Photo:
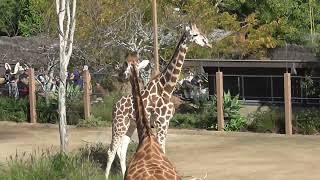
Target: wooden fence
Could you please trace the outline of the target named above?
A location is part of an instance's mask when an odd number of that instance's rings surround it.
[[[284,88],[285,110],[285,129],[287,135],[292,135],[292,106],[291,99],[292,101],[291,94],[291,73],[284,73],[283,77],[284,79]],[[216,83],[217,105],[217,110],[218,130],[223,131],[225,127],[224,119],[223,106],[223,72],[216,72]],[[88,70],[83,72],[84,85],[83,90],[84,112],[86,121],[89,119],[91,112],[91,102],[90,98],[92,91],[91,76]],[[30,109],[30,113],[31,123],[37,123],[36,104],[36,94],[35,85],[34,70],[30,68],[28,72],[30,77],[29,86],[29,93]]]

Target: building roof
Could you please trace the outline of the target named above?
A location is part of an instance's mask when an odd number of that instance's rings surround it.
[[[186,59],[184,64],[186,64],[183,66],[189,67],[194,66],[213,67],[249,67],[270,68],[289,68],[293,67],[298,68],[305,68],[316,65],[320,65],[320,61],[318,60],[258,60],[254,59],[246,60],[221,59]]]

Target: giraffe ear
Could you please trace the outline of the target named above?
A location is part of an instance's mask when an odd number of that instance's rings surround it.
[[[191,23],[191,29],[193,30],[197,30],[198,29],[196,25],[197,24]]]
[[[15,65],[14,72],[11,74],[17,74],[20,68],[20,63],[19,62]]]
[[[10,70],[11,72],[11,66],[7,63],[5,63],[5,68],[6,70]]]

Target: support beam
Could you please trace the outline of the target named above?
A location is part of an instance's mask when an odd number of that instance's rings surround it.
[[[36,105],[36,98],[35,83],[35,79],[34,70],[35,69],[31,68],[29,70],[28,68],[29,82],[29,98],[30,120],[31,123],[37,123]]]
[[[285,125],[286,135],[292,135],[292,111],[291,94],[291,74],[289,73],[284,73],[284,91],[285,109]]]
[[[91,82],[90,82],[91,80],[89,70],[85,70],[83,71],[84,83],[84,92],[83,97],[85,120],[89,120],[89,119],[91,115],[91,108],[90,93],[91,95],[90,90],[90,86]]]
[[[156,0],[152,0],[152,8],[153,26],[153,46],[154,50],[153,54],[153,58],[155,66],[155,67],[153,71],[153,76],[154,76],[159,73],[159,59],[158,48],[159,50],[158,43],[158,32],[157,15],[157,4]]]
[[[216,72],[216,87],[217,105],[217,115],[218,127],[218,131],[224,131],[224,111],[223,104],[224,100],[223,95],[223,73],[219,71],[220,72]]]

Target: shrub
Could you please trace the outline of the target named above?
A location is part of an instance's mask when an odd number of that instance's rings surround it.
[[[108,125],[107,122],[108,121],[103,121],[101,117],[96,117],[92,115],[91,115],[89,119],[87,120],[81,119],[79,123],[76,125],[79,127],[102,127]]]
[[[266,133],[266,132],[275,133],[284,133],[284,114],[281,110],[277,108],[272,108],[274,109],[269,109],[265,111],[261,110],[259,110],[248,115],[248,119],[249,118],[251,122],[248,126],[248,130],[250,131]]]
[[[75,180],[99,179],[104,180],[105,178],[104,172],[107,160],[107,146],[100,144],[93,145],[87,145],[81,148],[74,154],[51,153],[54,151],[50,150],[35,152],[29,155],[25,153],[21,155],[10,156],[8,159],[7,166],[0,167],[0,180],[30,180],[43,179],[58,180],[62,179]],[[112,176],[108,179],[115,180],[119,180],[123,178],[117,174],[121,172],[120,161],[116,158],[111,170]],[[131,143],[128,148],[127,163],[130,162],[137,148],[137,143]]]
[[[8,167],[4,169],[0,172],[0,179],[6,180],[17,179],[15,180],[21,179],[25,180],[44,179],[58,180],[62,179],[75,180],[100,179],[103,179],[103,170],[99,169],[97,164],[89,161],[90,160],[83,159],[76,155],[67,155],[58,153],[54,154],[49,151],[38,153],[34,153],[30,155],[23,154],[22,156],[16,155],[15,157],[11,157],[8,161]]]
[[[304,109],[300,111],[295,114],[295,125],[298,133],[305,134],[314,134],[319,133],[320,129],[320,110],[316,108],[311,108],[307,109]]]
[[[105,97],[103,102],[102,103],[94,104],[92,107],[92,112],[93,116],[99,118],[103,121],[112,122],[112,116],[114,104],[122,97],[122,94],[119,92],[111,92],[110,95]]]
[[[79,155],[83,158],[88,159],[89,161],[97,163],[99,167],[104,171],[107,165],[107,155],[108,147],[100,143],[96,143],[98,144],[91,145],[87,145],[79,149]],[[138,146],[138,144],[136,143],[130,143],[128,147],[127,154],[127,158],[126,160],[127,166],[132,159],[135,153]],[[118,156],[116,156],[111,168],[111,175],[115,175],[123,173],[121,171],[121,169],[120,162]]]
[[[183,105],[183,108],[179,108],[177,114],[175,114],[171,121],[171,126],[175,127],[184,128],[191,128],[212,129],[216,129],[217,119],[216,97],[206,103],[201,103],[197,109],[192,109],[190,105]],[[243,130],[246,126],[247,121],[246,118],[240,115],[239,111],[242,107],[242,102],[240,101],[238,96],[232,97],[229,91],[228,93],[224,93],[224,116],[226,121],[226,125],[225,130],[230,131],[239,131]]]
[[[171,124],[171,126],[179,128],[196,128],[200,120],[196,114],[192,114],[186,113],[188,114],[183,114],[177,113],[172,119],[170,122]]]
[[[27,99],[25,99],[15,100],[14,98],[6,97],[0,97],[0,121],[10,121],[21,122],[25,122],[28,120],[29,112],[29,104]]]

